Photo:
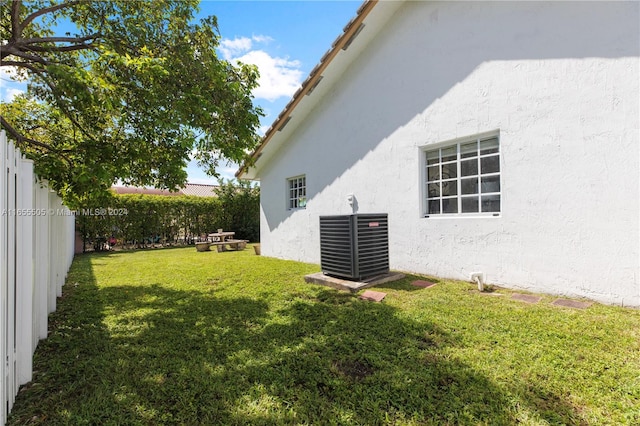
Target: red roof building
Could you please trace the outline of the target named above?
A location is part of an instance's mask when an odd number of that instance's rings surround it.
[[[129,186],[112,186],[111,189],[117,194],[137,194],[150,195],[173,196],[181,196],[185,195],[189,196],[208,197],[216,197],[215,189],[218,187],[216,185],[198,184],[193,184],[187,183],[184,187],[177,191],[171,191],[163,189]]]

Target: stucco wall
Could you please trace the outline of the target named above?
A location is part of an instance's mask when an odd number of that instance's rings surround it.
[[[484,271],[488,283],[549,293],[587,297],[609,303],[640,306],[640,140],[639,3],[543,3],[505,2],[451,3],[409,2],[403,5],[363,53],[269,163],[261,165],[261,251],[267,256],[319,263],[318,216],[352,213],[345,197],[351,193],[356,196],[359,213],[384,212],[389,213],[391,269],[467,280],[471,272]],[[502,211],[500,218],[423,218],[420,151],[426,145],[499,129],[501,149]],[[286,178],[306,174],[308,197],[307,209],[291,211],[286,209]]]

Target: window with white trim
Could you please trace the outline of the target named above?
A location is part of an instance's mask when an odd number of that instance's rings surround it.
[[[498,135],[492,135],[467,139],[435,149],[425,149],[424,153],[425,177],[425,217],[453,215],[486,215],[499,216],[501,208],[500,145]]]
[[[288,185],[288,209],[292,209],[305,208],[307,199],[306,196],[306,175],[295,177],[287,179]]]

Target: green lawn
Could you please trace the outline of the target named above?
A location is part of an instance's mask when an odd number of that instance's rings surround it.
[[[526,424],[640,424],[640,311],[595,304],[585,311],[549,305],[551,296],[534,305],[510,299],[508,290],[497,289],[502,297],[479,294],[471,283],[440,280],[434,288],[422,289],[410,285],[416,276],[375,288],[388,294],[382,303],[364,302],[355,295],[305,283],[302,276],[319,270],[318,266],[255,256],[250,248],[242,252],[196,252],[194,247],[77,256],[55,313],[50,316],[50,337],[39,344],[35,359],[34,380],[20,391],[8,424],[131,425],[183,424],[187,425],[306,424],[372,425],[381,424]]]

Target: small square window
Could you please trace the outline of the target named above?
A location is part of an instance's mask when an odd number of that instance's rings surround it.
[[[478,160],[476,159],[470,159],[472,160],[467,160],[461,161],[460,165],[461,171],[461,176],[470,176],[477,175],[478,173]]]
[[[466,179],[462,179],[461,182],[461,193],[466,195],[467,194],[477,194],[478,192],[478,178],[476,177],[471,177],[473,178]]]
[[[494,173],[499,172],[499,157],[496,155],[481,158],[481,174]]]
[[[458,199],[456,198],[446,198],[442,200],[442,212],[445,213],[457,213],[458,211]]]
[[[460,157],[462,158],[466,158],[475,157],[478,155],[477,146],[477,141],[472,141],[474,142],[463,144],[461,144],[460,149]]]
[[[457,159],[457,147],[453,146],[455,147],[446,148],[441,150],[442,163],[443,162],[454,161]]]
[[[428,203],[428,210],[429,214],[440,214],[440,200],[430,200]]]
[[[499,213],[501,209],[500,145],[498,136],[482,137],[474,137],[424,152],[426,180],[425,215],[466,214]]]
[[[306,176],[302,175],[304,176],[300,176],[288,179],[288,209],[294,209],[305,208],[307,203],[306,184]]]
[[[499,143],[497,138],[492,138],[490,139],[482,140],[480,143],[480,154],[483,155],[497,153],[499,152]]]
[[[479,201],[477,196],[472,196],[474,197],[465,197],[461,199],[462,203],[462,213],[477,213],[479,210]]]
[[[482,212],[500,212],[500,195],[488,195],[486,196],[482,196],[481,200]]]

